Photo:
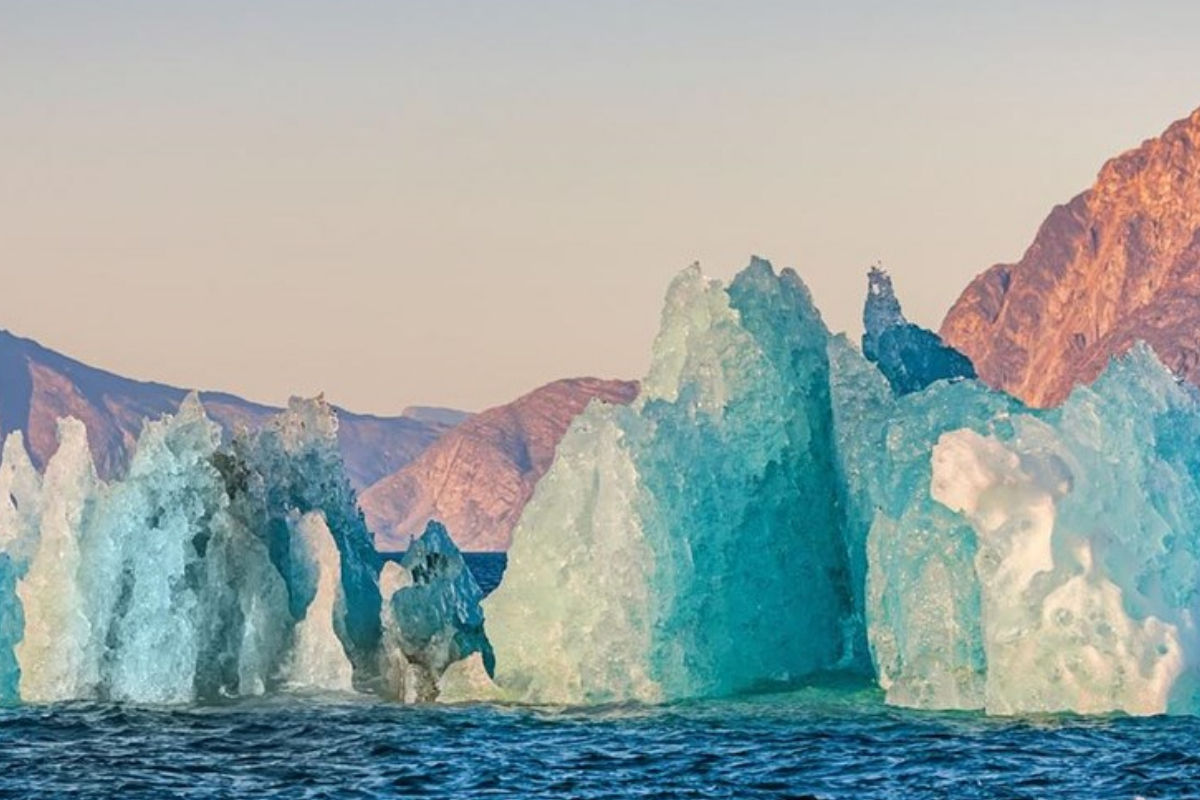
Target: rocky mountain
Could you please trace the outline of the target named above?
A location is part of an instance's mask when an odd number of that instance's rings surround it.
[[[422,421],[431,422],[452,427],[464,421],[472,415],[472,413],[456,409],[436,406],[407,406],[401,411],[402,416]]]
[[[1061,402],[1075,384],[1092,382],[1115,354],[1124,353],[1138,339],[1147,342],[1166,365],[1192,382],[1200,385],[1200,113],[1200,109],[1154,138],[1104,164],[1094,185],[1066,204],[1054,208],[1019,263],[995,265],[971,282],[942,322],[941,337],[971,358],[980,377],[1034,405],[1047,406]]]
[[[474,415],[448,408],[412,406],[396,417],[362,415],[338,407],[340,447],[348,474],[383,549],[405,548],[411,532],[419,536],[430,517],[443,522],[462,549],[505,550],[510,532],[537,480],[550,465],[556,445],[573,418],[594,398],[626,404],[637,394],[637,383],[583,378],[554,382],[512,402]],[[35,465],[41,469],[57,447],[56,423],[59,417],[73,416],[84,422],[98,471],[106,479],[122,474],[144,419],[175,412],[189,390],[164,384],[133,380],[90,366],[8,332],[0,330],[0,434],[22,430]],[[199,394],[208,414],[229,433],[242,426],[252,429],[280,410],[225,393],[203,392]]]
[[[69,415],[80,419],[87,427],[89,444],[101,475],[108,478],[121,473],[145,418],[175,412],[188,390],[159,383],[132,380],[87,365],[5,331],[0,331],[0,433],[23,430],[33,461],[41,469],[57,447],[56,419]],[[376,417],[339,409],[339,439],[348,474],[357,488],[364,487],[408,464],[453,425],[427,416]],[[204,392],[200,396],[208,414],[230,432],[240,425],[253,427],[279,410],[224,393]]]
[[[429,518],[440,520],[451,531],[458,546],[465,550],[503,550],[508,547],[512,530],[538,479],[550,465],[558,442],[575,416],[594,398],[613,403],[628,403],[637,395],[638,385],[633,382],[581,378],[558,381],[539,388],[511,403],[484,411],[457,426],[404,468],[376,483],[361,494],[360,503],[380,550],[405,549],[411,537],[419,536]]]

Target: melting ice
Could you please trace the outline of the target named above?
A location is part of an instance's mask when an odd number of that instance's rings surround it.
[[[1195,619],[1200,598],[1200,398],[1141,347],[1115,363],[1094,387],[1078,389],[1060,410],[1036,411],[975,381],[969,360],[904,319],[886,274],[871,272],[862,352],[827,332],[797,275],[756,260],[726,288],[688,269],[671,287],[642,396],[629,408],[594,403],[572,426],[516,528],[504,582],[484,604],[496,656],[495,685],[482,688],[513,699],[561,703],[662,699],[731,693],[836,670],[870,675],[894,704],[1007,713],[1060,710],[1147,713],[1197,710]]]
[[[624,408],[595,403],[574,422],[518,524],[503,583],[484,603],[499,687],[515,699],[553,703],[662,699],[728,693],[796,680],[839,664],[848,653],[844,636],[852,610],[838,520],[826,331],[801,280],[789,270],[777,277],[766,262],[756,261],[727,289],[690,268],[670,288],[650,372],[634,405]]]
[[[46,701],[93,698],[155,703],[193,702],[293,688],[390,692],[382,674],[383,607],[396,598],[380,594],[380,565],[337,453],[335,414],[322,400],[297,401],[259,432],[239,434],[223,445],[220,432],[193,395],[171,416],[145,424],[125,478],[105,485],[96,476],[83,425],[72,418],[59,422],[59,448],[38,477],[17,433],[5,441],[0,480],[0,699]],[[440,603],[421,609],[420,629],[434,655],[414,646],[407,654],[422,665],[424,683],[434,687],[450,662],[487,648],[478,607],[479,591],[445,533],[435,539],[443,571],[422,578]],[[391,636],[406,637],[410,619],[392,617]]]
[[[800,277],[756,259],[726,287],[690,267],[672,283],[640,396],[631,406],[592,405],[574,421],[515,529],[504,581],[485,601],[445,528],[432,522],[399,564],[381,562],[337,454],[335,414],[321,401],[297,401],[263,429],[225,442],[196,399],[144,428],[126,477],[108,484],[97,479],[81,423],[60,422],[59,449],[39,476],[16,433],[5,442],[0,467],[0,699],[34,701],[90,698],[187,703],[291,688],[371,691],[405,701],[492,699],[569,704],[716,696],[805,682],[822,673],[844,672],[877,682],[891,704],[1006,714],[1043,711],[1200,713],[1200,447],[1200,393],[1175,379],[1147,347],[1137,347],[1055,410],[1035,410],[978,382],[967,359],[904,318],[886,274],[870,273],[862,349],[828,332]]]

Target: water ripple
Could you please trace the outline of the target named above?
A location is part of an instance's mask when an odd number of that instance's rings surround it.
[[[958,714],[924,714],[884,708],[872,692],[799,693],[656,708],[615,706],[599,709],[530,709],[492,706],[405,707],[348,698],[273,700],[211,708],[169,709],[90,704],[0,710],[0,796],[104,798],[332,797],[635,798],[1171,798],[1200,796],[1200,720],[1185,718],[1110,718],[1040,717],[1021,720],[997,720]]]

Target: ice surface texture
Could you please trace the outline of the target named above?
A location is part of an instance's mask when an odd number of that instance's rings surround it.
[[[844,635],[853,611],[838,511],[826,331],[801,280],[789,270],[777,276],[766,262],[756,260],[727,289],[690,268],[672,283],[641,396],[628,408],[594,403],[572,426],[518,524],[503,583],[485,602],[499,688],[515,698],[541,702],[593,702],[632,699],[652,700],[729,693],[773,683],[787,683],[838,664],[847,650]]]
[[[1146,347],[1138,347],[1114,364],[1093,387],[1077,389],[1060,409],[1034,411],[973,381],[934,384],[928,390],[877,404],[847,424],[841,450],[864,499],[851,508],[870,509],[846,530],[856,536],[867,524],[867,621],[878,679],[891,703],[928,708],[984,709],[993,714],[1053,711],[1151,713],[1199,710],[1195,695],[1197,590],[1200,586],[1200,465],[1194,445],[1200,430],[1200,399],[1193,388],[1180,384]],[[863,380],[846,368],[846,381]]]
[[[897,394],[905,394],[923,389],[938,380],[976,377],[974,367],[966,356],[944,343],[937,334],[908,322],[903,314],[889,275],[879,267],[872,267],[868,276],[868,295],[864,306],[862,352],[868,359],[876,364]]]
[[[913,334],[883,273],[872,273],[863,354],[841,336],[831,338],[799,277],[756,259],[726,287],[689,268],[672,283],[640,397],[628,407],[595,402],[574,422],[517,525],[503,583],[486,601],[442,525],[433,522],[400,563],[380,563],[337,454],[335,415],[321,400],[297,401],[262,430],[225,441],[193,397],[173,416],[146,424],[125,478],[106,484],[97,479],[81,423],[62,420],[59,449],[39,476],[16,434],[7,439],[0,462],[0,701],[49,701],[84,698],[163,703],[202,701],[280,689],[369,690],[406,701],[494,699],[571,704],[716,696],[804,682],[820,672],[849,672],[876,680],[891,704],[1006,714],[1051,711],[1200,714],[1200,392],[1176,380],[1147,347],[1137,347],[1055,410],[1034,410],[983,385],[930,333]]]
[[[462,662],[456,690],[539,702],[576,703],[715,695],[803,679],[821,670],[868,671],[897,705],[1010,713],[1062,710],[1145,713],[1196,710],[1200,568],[1200,397],[1172,377],[1147,348],[1136,348],[1091,389],[1079,389],[1060,410],[1036,411],[971,379],[971,367],[928,332],[913,335],[883,273],[872,273],[864,342],[876,365],[841,337],[829,337],[798,278],[756,260],[726,289],[690,268],[672,284],[641,397],[627,409],[596,403],[573,425],[517,527],[504,581],[484,605],[496,658],[494,687]]]
[[[384,633],[388,663],[387,672],[392,695],[412,701],[427,701],[437,698],[437,682],[451,665],[477,653],[489,674],[495,668],[493,651],[484,633],[484,619],[480,604],[483,594],[445,528],[440,523],[430,521],[422,535],[410,546],[400,565],[388,564],[393,576],[385,582]]]
[[[82,423],[69,418],[59,423],[59,447],[41,477],[34,471],[17,433],[6,441],[0,476],[0,700],[49,701],[91,698],[157,703],[191,702],[266,692],[282,687],[323,690],[382,689],[380,563],[337,454],[335,414],[322,400],[297,401],[259,432],[239,434],[226,444],[194,395],[173,415],[146,424],[125,478],[106,485],[97,479]],[[426,681],[433,686],[451,661],[487,649],[478,603],[481,594],[470,578],[437,576],[427,581],[439,605],[430,611],[412,603],[406,614],[447,637]],[[436,546],[440,564],[463,564],[444,531]]]

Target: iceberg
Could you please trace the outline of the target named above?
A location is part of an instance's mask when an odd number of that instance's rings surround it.
[[[862,421],[849,432],[851,463],[861,463],[880,453],[859,487],[875,506],[867,536],[867,630],[878,679],[891,703],[921,708],[978,709],[997,714],[1060,711],[1150,713],[1197,711],[1197,641],[1194,623],[1200,586],[1200,463],[1187,445],[1200,431],[1200,395],[1179,383],[1144,345],[1114,363],[1094,386],[1077,389],[1059,409],[1038,411],[971,381],[936,384],[921,392],[900,397],[875,420],[881,434]]]
[[[0,464],[0,702],[18,701],[21,670],[14,649],[22,638],[25,624],[23,609],[17,594],[18,581],[26,571],[37,543],[37,528],[42,490],[42,481],[24,446],[22,434],[15,430],[5,438]]]
[[[203,548],[225,516],[227,501],[220,475],[210,461],[220,442],[220,429],[206,417],[197,399],[192,395],[174,416],[145,424],[126,477],[100,493],[93,523],[80,533],[82,553],[79,590],[90,633],[85,662],[78,679],[103,699],[158,703],[192,701],[195,669],[201,644],[199,618],[202,600],[196,576],[203,571]]]
[[[439,680],[452,664],[478,653],[486,672],[491,673],[494,667],[494,654],[484,631],[484,618],[480,604],[482,592],[443,525],[431,520],[422,535],[410,545],[400,564],[389,563],[385,569],[387,574],[383,622],[389,692],[403,699],[426,702],[437,698]]]
[[[377,579],[382,565],[346,474],[337,445],[337,416],[323,398],[308,400],[292,398],[287,409],[258,431],[237,435],[217,459],[224,476],[237,513],[249,528],[263,532],[272,562],[284,577],[291,615],[298,620],[311,600],[316,587],[305,559],[293,560],[293,533],[289,518],[320,510],[339,552],[342,591],[335,606],[334,627],[359,675],[369,681],[375,677],[380,636],[380,596]]]
[[[483,604],[496,657],[495,682],[507,697],[535,702],[580,703],[722,695],[766,685],[788,684],[841,663],[848,650],[847,629],[854,619],[835,477],[827,331],[804,285],[790,269],[777,275],[768,263],[756,258],[727,288],[690,267],[672,283],[642,394],[629,408],[593,403],[561,440],[553,466],[539,484],[516,529],[504,581]]]
[[[334,630],[335,605],[344,601],[341,580],[341,558],[328,526],[320,512],[308,512],[293,524],[293,540],[298,551],[296,559],[312,577],[312,598],[305,610],[304,616],[295,629],[293,646],[286,669],[287,683],[294,687],[340,691],[351,691],[353,669]]]
[[[1198,713],[1200,565],[1200,456],[1192,455],[1200,430],[1200,393],[1176,380],[1144,346],[1115,362],[1093,387],[1078,389],[1059,410],[1035,410],[974,380],[969,363],[905,320],[885,274],[872,273],[863,350],[827,333],[798,278],[756,260],[726,288],[690,268],[673,282],[641,396],[628,408],[595,403],[574,423],[516,527],[505,580],[483,604],[496,657],[493,684],[472,661],[459,661],[442,682],[447,695],[551,703],[586,703],[712,696],[801,681],[825,669],[872,675],[892,704],[929,709],[980,709],[997,715],[1049,711],[1156,713]]]
[[[85,674],[90,625],[86,616],[78,578],[82,561],[80,534],[93,510],[98,481],[88,448],[86,428],[77,419],[67,418],[58,422],[58,448],[46,466],[43,488],[45,503],[38,517],[38,543],[29,568],[15,589],[25,613],[22,640],[16,645],[15,656],[22,667],[18,692],[22,698],[43,703],[77,698],[84,689],[77,681]]]
[[[1034,409],[973,379],[969,363],[905,319],[885,273],[871,272],[862,351],[843,336],[830,336],[800,277],[756,258],[726,286],[689,267],[671,283],[641,394],[629,407],[594,402],[572,424],[515,528],[504,581],[486,600],[444,526],[432,521],[397,564],[377,555],[336,449],[337,415],[322,399],[296,400],[262,429],[223,438],[194,395],[174,414],[145,424],[126,474],[107,483],[98,479],[81,422],[60,420],[58,449],[39,476],[18,433],[7,437],[0,460],[0,701],[112,700],[145,703],[206,702],[291,689],[371,691],[406,702],[483,700],[559,704],[672,701],[799,685],[831,671],[874,681],[894,705],[1000,713],[1200,713],[1200,391],[1177,380],[1144,345],[1113,361],[1094,386],[1077,388],[1058,409]]]
[[[9,555],[22,573],[27,567],[37,540],[37,523],[42,491],[42,477],[37,471],[24,445],[23,437],[20,431],[14,431],[6,437],[0,457],[0,550]]]
[[[1074,390],[1062,407],[1043,414],[1025,412],[988,436],[962,429],[941,435],[933,453],[933,498],[969,521],[976,538],[975,572],[979,582],[987,672],[983,708],[1001,714],[1070,710],[1082,713],[1196,711],[1200,645],[1195,626],[1200,604],[1200,462],[1193,449],[1200,430],[1200,398],[1194,388],[1179,383],[1146,346],[1140,346],[1113,364],[1095,385]]]
[[[839,432],[840,451],[849,480],[846,490],[849,497],[846,536],[859,565],[865,562],[864,601],[867,635],[877,680],[892,704],[925,708],[969,708],[978,706],[985,666],[980,628],[980,602],[974,570],[975,540],[967,521],[935,500],[931,493],[933,449],[941,432],[971,425],[990,432],[993,421],[1002,423],[1012,402],[975,381],[937,382],[923,391],[856,408]],[[862,381],[871,368],[860,354],[850,352],[840,363],[852,370],[835,378]],[[844,385],[834,392],[837,397],[853,389]]]
[[[260,431],[238,433],[227,444],[194,394],[175,413],[145,424],[126,475],[107,484],[98,479],[82,422],[69,418],[59,421],[59,446],[41,477],[34,470],[18,433],[8,436],[0,469],[0,701],[46,702],[91,699],[152,703],[186,703],[295,688],[334,690],[378,687],[380,674],[381,624],[380,565],[336,449],[336,415],[323,400],[295,401]],[[491,658],[478,606],[480,593],[443,528],[410,555],[416,594],[397,592],[405,636],[426,636],[425,647],[412,649],[413,657],[428,669],[430,694],[449,663],[478,651]]]
[[[977,377],[973,365],[965,355],[945,344],[937,334],[907,321],[903,314],[889,275],[879,267],[871,267],[868,276],[868,293],[863,315],[864,331],[861,351],[870,361],[875,362],[895,392],[905,394],[921,390],[938,380]]]

